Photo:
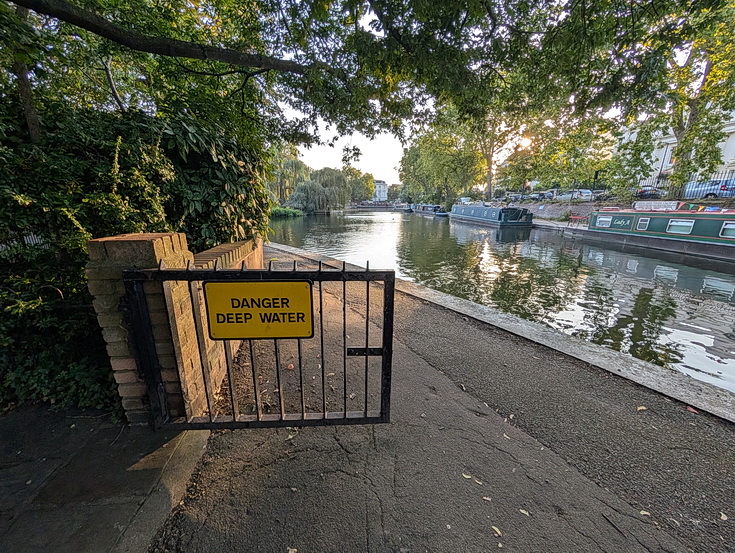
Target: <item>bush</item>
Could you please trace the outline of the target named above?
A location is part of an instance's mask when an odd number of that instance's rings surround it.
[[[18,122],[23,120],[6,105],[0,105],[0,317],[0,404],[35,399],[47,400],[65,405],[119,409],[119,401],[105,349],[87,289],[84,268],[88,260],[86,244],[89,239],[130,232],[185,231],[192,249],[201,250],[227,241],[244,239],[266,232],[270,203],[264,181],[265,159],[258,144],[243,145],[212,128],[203,128],[190,118],[158,119],[139,113],[123,114],[55,107],[45,113],[42,140],[30,144]]]
[[[278,218],[289,218],[300,217],[305,214],[301,211],[297,209],[283,207],[273,207],[270,214],[271,219]]]

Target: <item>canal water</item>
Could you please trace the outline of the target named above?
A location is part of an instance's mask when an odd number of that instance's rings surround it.
[[[395,212],[344,212],[330,215],[271,221],[272,241],[319,253],[362,266],[368,261],[373,269],[394,269],[399,277],[527,319],[540,322],[558,330],[656,364],[683,372],[695,378],[735,392],[735,275],[698,268],[584,243],[552,230],[501,230],[442,219]]]

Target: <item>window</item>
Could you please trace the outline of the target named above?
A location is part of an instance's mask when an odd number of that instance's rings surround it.
[[[691,234],[693,226],[695,221],[692,219],[673,219],[669,221],[666,231],[669,233],[680,234]]]
[[[727,221],[723,223],[719,236],[722,237],[735,238],[735,221]]]
[[[650,218],[640,218],[637,223],[636,230],[640,231],[644,231],[648,229]]]
[[[612,216],[598,216],[596,220],[595,226],[599,227],[608,228],[611,226],[612,220]]]

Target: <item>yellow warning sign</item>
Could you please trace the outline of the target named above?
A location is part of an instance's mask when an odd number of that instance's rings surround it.
[[[256,282],[204,282],[204,289],[207,315],[210,337],[214,340],[264,338],[313,338],[313,316],[312,285],[311,281],[258,281]]]

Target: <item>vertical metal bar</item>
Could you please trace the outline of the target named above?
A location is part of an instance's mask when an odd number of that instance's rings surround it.
[[[301,398],[302,412],[302,418],[305,419],[306,417],[305,392],[304,394],[303,366],[302,359],[302,340],[298,339],[297,343],[298,353],[298,364],[300,383]]]
[[[163,381],[161,373],[161,367],[157,355],[151,322],[142,281],[137,280],[133,281],[125,280],[125,287],[130,309],[132,331],[134,340],[133,344],[137,359],[138,365],[146,384],[151,405],[153,421],[156,428],[159,428],[170,420]]]
[[[285,419],[285,411],[284,396],[281,381],[281,368],[279,351],[278,340],[274,339],[275,354],[276,360],[276,367],[277,385],[279,397],[281,419]]]
[[[253,386],[255,405],[257,417],[258,421],[262,420],[262,406],[260,400],[260,388],[259,383],[257,377],[255,355],[254,356],[253,339],[248,340],[249,344],[249,350],[251,366],[253,381]]]
[[[392,275],[384,281],[384,304],[383,308],[384,314],[382,344],[383,351],[382,360],[381,389],[381,419],[385,422],[389,422],[390,418],[391,371],[392,364],[393,344],[394,306],[395,276]]]
[[[197,337],[198,350],[200,357],[201,366],[209,419],[211,423],[213,420],[212,402],[211,397],[211,386],[207,355],[205,350],[205,346],[202,342],[202,329],[199,310],[197,309],[198,303],[198,298],[195,292],[197,284],[196,281],[189,281],[188,285],[192,312],[192,316],[196,326],[195,333]]]
[[[343,391],[343,416],[347,418],[347,397],[348,393],[347,382],[347,341],[346,300],[346,279],[342,279],[343,287],[343,382],[344,386]],[[343,261],[342,273],[346,272],[346,262]]]
[[[323,292],[324,280],[319,280],[319,306],[320,328],[320,362],[322,373],[322,387],[323,415],[326,420],[327,414],[326,387],[326,375],[324,349],[324,326],[323,309],[324,311],[323,302]],[[319,265],[319,271],[322,272],[322,263],[320,260]]]
[[[237,398],[237,394],[236,381],[234,377],[232,364],[232,353],[230,340],[224,340],[223,343],[229,387],[230,387],[231,405],[232,407],[233,421],[237,421],[239,413],[239,406]]]
[[[365,345],[366,351],[364,372],[365,370],[364,381],[364,416],[367,417],[368,405],[368,390],[369,382],[368,384],[369,368],[369,356],[367,353],[369,346],[369,324],[370,302],[370,280],[366,278],[366,308],[365,317],[366,321],[365,328]],[[366,273],[369,273],[369,260],[366,263]]]

